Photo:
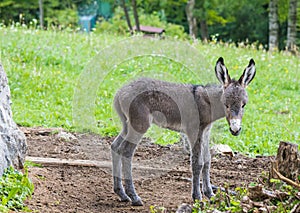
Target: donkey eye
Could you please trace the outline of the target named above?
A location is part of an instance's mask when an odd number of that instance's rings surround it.
[[[242,107],[243,108],[247,105],[245,104],[243,104]]]

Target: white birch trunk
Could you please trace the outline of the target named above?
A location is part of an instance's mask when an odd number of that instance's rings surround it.
[[[289,9],[288,21],[287,44],[287,48],[288,50],[293,52],[296,51],[296,31],[297,13],[297,0],[290,0]]]
[[[278,0],[270,0],[269,5],[269,51],[279,50],[278,49],[278,33],[279,29],[278,10]]]

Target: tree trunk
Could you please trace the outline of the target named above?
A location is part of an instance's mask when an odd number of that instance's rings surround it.
[[[43,0],[39,0],[39,13],[40,27],[42,29],[44,29],[44,15],[43,4]]]
[[[127,9],[125,0],[121,0],[122,7],[124,11],[126,20],[127,22],[128,27],[132,36],[133,32],[133,31],[129,15]]]
[[[292,52],[296,51],[296,31],[297,13],[297,0],[290,0],[289,7],[288,21],[287,44],[287,49]]]
[[[197,23],[196,18],[195,19],[193,12],[194,14],[195,0],[189,0],[187,3],[186,8],[186,12],[189,28],[189,33],[192,38],[195,39],[197,38],[198,31],[197,27]]]
[[[0,176],[2,176],[4,170],[10,166],[17,168],[22,168],[25,158],[27,144],[26,146],[26,140],[25,136],[22,131],[21,132],[14,121],[13,122],[12,115],[11,106],[10,91],[7,78],[1,64],[0,65],[0,100],[1,98],[0,105],[0,131],[1,135],[0,140]]]
[[[296,144],[281,141],[278,150],[276,161],[278,164],[278,169],[281,174],[287,178],[288,178],[294,181],[297,181],[300,173],[300,154],[298,151],[298,145]]]
[[[278,49],[278,33],[279,29],[278,10],[278,0],[270,0],[269,5],[269,51],[279,50]]]
[[[140,29],[140,25],[138,16],[137,9],[136,0],[132,0],[132,4],[134,16],[136,27],[136,29],[139,33]]]
[[[275,161],[271,162],[270,175],[270,179],[273,178],[278,178],[282,180],[295,187],[300,189],[299,180],[298,178],[300,174],[300,154],[298,150],[298,145],[296,144],[281,141],[280,143]]]
[[[205,19],[204,19],[200,21],[201,33],[201,37],[202,41],[207,42],[208,38],[208,28],[207,23]]]

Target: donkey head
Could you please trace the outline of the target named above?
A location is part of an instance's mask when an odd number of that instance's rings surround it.
[[[224,105],[225,113],[226,118],[229,125],[231,134],[235,136],[239,135],[241,128],[241,123],[244,111],[244,107],[247,103],[248,99],[247,93],[245,89],[250,82],[251,82],[255,75],[256,71],[255,67],[255,63],[253,59],[250,60],[249,65],[245,69],[242,75],[238,81],[230,78],[228,71],[224,63],[224,58],[220,57],[217,62],[215,68],[215,72],[218,79],[223,85],[223,94],[221,100]]]

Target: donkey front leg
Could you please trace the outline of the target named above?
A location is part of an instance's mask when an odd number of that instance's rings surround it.
[[[204,164],[202,173],[203,179],[203,186],[202,184],[203,193],[204,193],[206,197],[210,198],[214,195],[211,184],[210,179],[210,173],[211,159],[209,147],[209,145],[205,140],[204,145],[204,150],[203,148],[204,154],[203,152],[204,158]]]
[[[210,180],[210,174],[211,158],[209,146],[210,128],[211,130],[212,125],[209,125],[205,130],[203,136],[203,156],[204,164],[202,174],[203,178],[203,182],[202,187],[204,195],[209,198],[213,196],[214,196]]]
[[[191,156],[192,176],[192,196],[193,200],[202,200],[202,198],[200,190],[200,174],[202,173],[203,165],[203,152],[201,142],[202,142],[200,138],[199,137],[195,143],[194,143],[192,149],[191,147],[192,152]]]

